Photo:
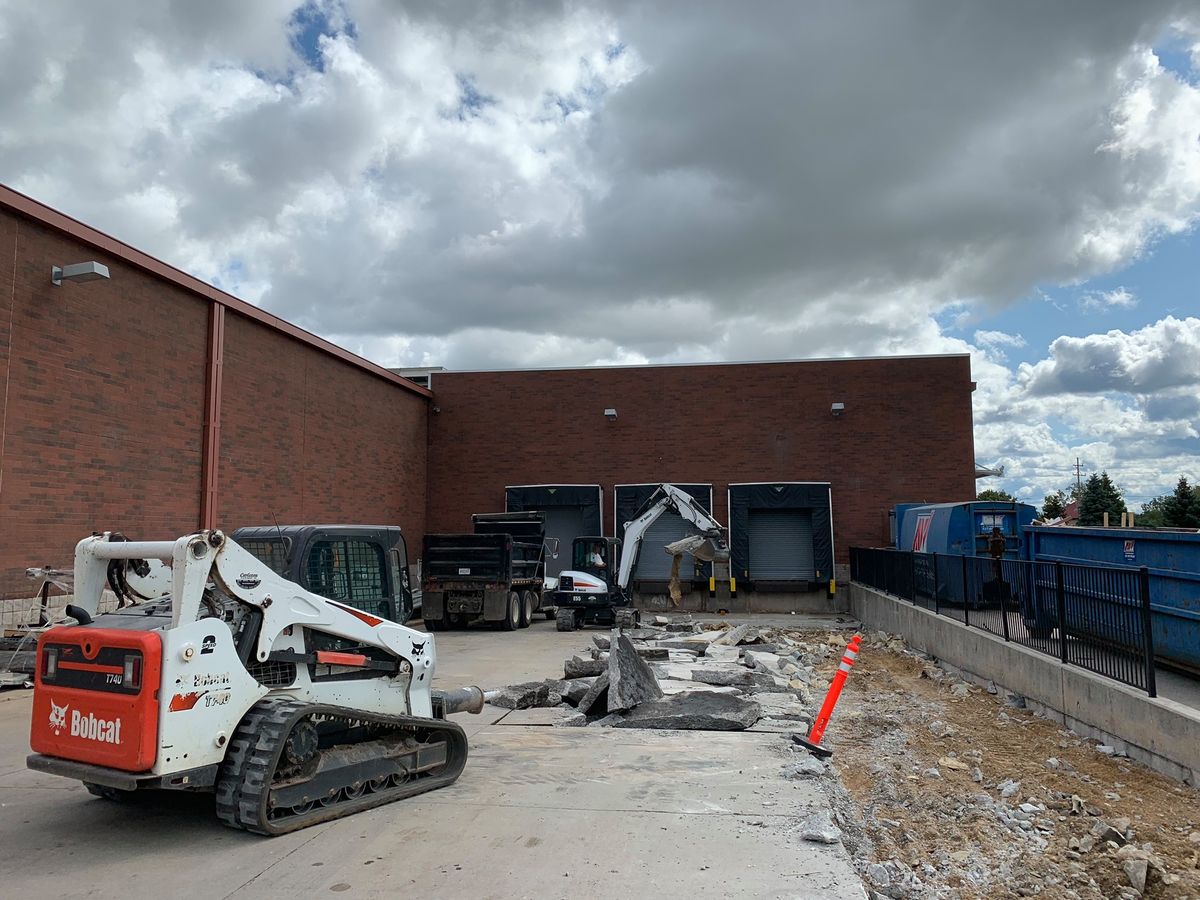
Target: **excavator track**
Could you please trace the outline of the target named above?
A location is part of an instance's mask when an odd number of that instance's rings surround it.
[[[231,739],[216,784],[216,810],[219,819],[228,826],[266,835],[280,835],[445,786],[456,780],[467,763],[467,739],[461,727],[441,719],[383,715],[277,697],[261,700],[245,715]]]

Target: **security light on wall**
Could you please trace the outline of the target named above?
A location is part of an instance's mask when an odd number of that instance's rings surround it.
[[[62,267],[52,266],[52,284],[60,286],[64,281],[79,282],[84,282],[110,278],[108,267],[95,261],[67,265]]]
[[[834,417],[839,417],[844,414],[845,406],[844,402],[833,402],[831,406],[831,412]]]
[[[615,421],[617,418],[617,410],[614,408],[605,408],[604,413],[605,417],[610,421]]]

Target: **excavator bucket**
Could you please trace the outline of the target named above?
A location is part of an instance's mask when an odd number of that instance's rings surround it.
[[[702,535],[692,535],[665,545],[664,550],[673,557],[669,585],[669,595],[673,605],[677,607],[681,601],[682,595],[679,573],[682,557],[686,554],[691,554],[695,559],[706,562],[721,558],[728,558],[728,550],[721,548],[712,538]]]

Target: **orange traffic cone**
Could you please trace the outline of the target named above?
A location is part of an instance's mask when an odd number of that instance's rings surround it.
[[[851,639],[841,660],[838,670],[831,683],[825,699],[807,738],[793,734],[793,740],[806,748],[817,757],[826,758],[832,755],[832,751],[822,747],[820,743],[846,680],[857,656],[860,647],[861,635],[855,634]]]

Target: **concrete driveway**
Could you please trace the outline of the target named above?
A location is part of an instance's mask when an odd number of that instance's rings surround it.
[[[92,797],[77,783],[25,770],[31,692],[0,693],[0,881],[7,896],[242,897],[324,896],[381,897],[407,893],[450,898],[696,896],[863,898],[865,894],[843,848],[802,842],[796,819],[828,805],[817,783],[780,778],[787,745],[780,735],[558,728],[510,723],[504,709],[461,720],[471,735],[471,758],[460,780],[446,789],[272,840],[226,829],[216,822],[210,797],[162,794],[119,805]],[[561,674],[562,659],[590,643],[589,633],[558,634],[551,622],[537,621],[529,630],[508,633],[475,631],[438,634],[439,686],[476,683],[485,688]]]

